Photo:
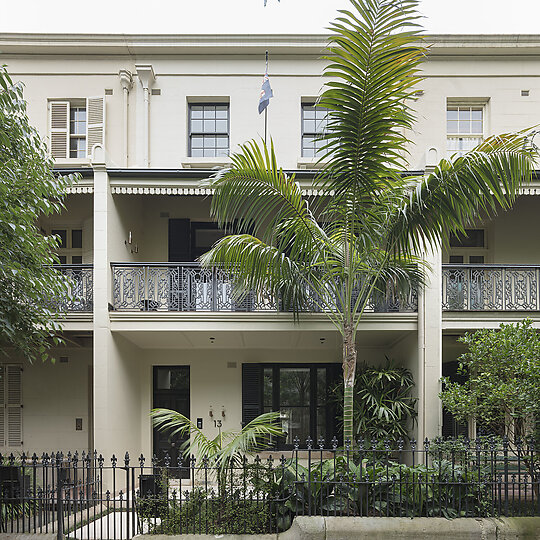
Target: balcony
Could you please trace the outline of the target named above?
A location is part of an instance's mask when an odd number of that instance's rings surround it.
[[[498,265],[494,264],[474,265],[465,264],[457,265],[443,264],[442,269],[442,311],[538,311],[540,304],[540,266],[530,265]]]
[[[74,264],[72,265],[55,265],[55,269],[66,275],[71,283],[71,299],[55,299],[53,303],[56,309],[65,312],[76,312],[87,313],[93,311],[93,266],[90,264]]]
[[[268,295],[251,293],[241,301],[237,301],[232,294],[232,283],[229,275],[220,268],[201,268],[197,263],[155,263],[149,264],[127,263],[112,263],[113,289],[113,307],[115,311],[180,312],[273,312],[285,311],[280,307],[280,301]],[[384,299],[371,301],[366,311],[383,313],[388,312],[402,312],[411,313],[417,311],[417,296],[415,291],[404,303],[388,295]],[[320,308],[313,302],[309,302],[304,312],[321,312]]]

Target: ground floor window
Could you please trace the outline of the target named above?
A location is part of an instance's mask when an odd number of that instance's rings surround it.
[[[292,448],[297,437],[304,448],[308,437],[316,441],[321,436],[328,442],[337,433],[336,418],[336,401],[331,393],[338,380],[340,366],[335,364],[243,364],[243,423],[248,422],[263,412],[279,411],[285,436],[275,444],[280,448]]]

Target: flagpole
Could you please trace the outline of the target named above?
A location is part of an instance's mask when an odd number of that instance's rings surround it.
[[[268,107],[266,107],[264,112],[265,114],[265,119],[264,124],[265,122],[264,131],[264,141],[266,147],[267,141],[267,135],[268,111]],[[268,51],[267,49],[265,53],[266,66],[266,70],[265,72],[267,76],[268,74]]]

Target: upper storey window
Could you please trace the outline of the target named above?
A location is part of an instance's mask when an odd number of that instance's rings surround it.
[[[324,134],[327,128],[328,108],[317,107],[312,103],[302,103],[302,157],[317,157],[320,150],[326,142],[318,137]]]
[[[188,151],[190,157],[226,157],[229,153],[229,136],[230,132],[229,121],[230,116],[229,112],[229,104],[225,103],[218,103],[214,104],[189,104],[189,147]]]
[[[484,134],[484,107],[480,105],[448,105],[447,110],[447,153],[449,157],[455,154],[461,156],[475,147],[482,142]]]
[[[94,145],[104,145],[105,105],[103,96],[94,98],[62,100],[49,100],[49,125],[50,147],[52,157],[57,160],[76,159],[85,159],[91,156]]]

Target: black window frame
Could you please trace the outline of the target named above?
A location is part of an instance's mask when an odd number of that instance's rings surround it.
[[[317,409],[323,407],[317,404],[317,369],[326,368],[326,402],[324,406],[325,414],[325,424],[326,432],[323,436],[325,440],[325,446],[329,448],[332,437],[336,436],[341,444],[341,438],[336,426],[337,402],[332,399],[331,392],[339,381],[341,363],[250,363],[244,364],[259,369],[257,393],[259,397],[259,415],[265,410],[264,397],[264,369],[272,369],[272,410],[280,411],[280,383],[279,370],[289,368],[305,368],[310,369],[310,401],[309,405],[310,423],[310,435],[313,439],[314,446],[317,442],[315,438],[322,435],[317,433]],[[278,450],[290,450],[294,448],[294,444],[284,442],[284,437],[273,442],[272,446]],[[299,448],[306,448],[306,440],[300,440]],[[244,396],[242,396],[243,408],[244,406]]]
[[[230,149],[230,102],[190,102],[188,105],[188,157],[193,157],[201,159],[212,157],[225,157],[229,155]],[[192,115],[193,107],[203,107],[203,116],[202,120],[204,120],[204,107],[216,107],[218,106],[226,106],[227,110],[227,129],[226,133],[217,131],[213,132],[205,132],[203,123],[203,130],[194,132],[192,128]],[[227,148],[226,155],[217,155],[217,146],[214,147],[214,155],[210,156],[193,156],[193,149],[192,140],[194,135],[197,136],[203,136],[226,137],[227,139]],[[202,149],[204,154],[205,145],[203,145]]]
[[[315,102],[303,101],[301,104],[301,157],[309,158],[313,158],[315,159],[321,157],[317,154],[320,152],[316,149],[306,148],[304,144],[305,137],[312,137],[314,140],[322,136],[325,132],[327,130],[329,109],[325,107],[317,107]],[[305,131],[305,120],[310,120],[305,118],[306,107],[314,108],[315,112],[322,110],[326,111],[325,118],[326,116],[326,124],[324,129],[320,132]],[[307,150],[313,150],[314,152],[313,156],[305,154]]]

